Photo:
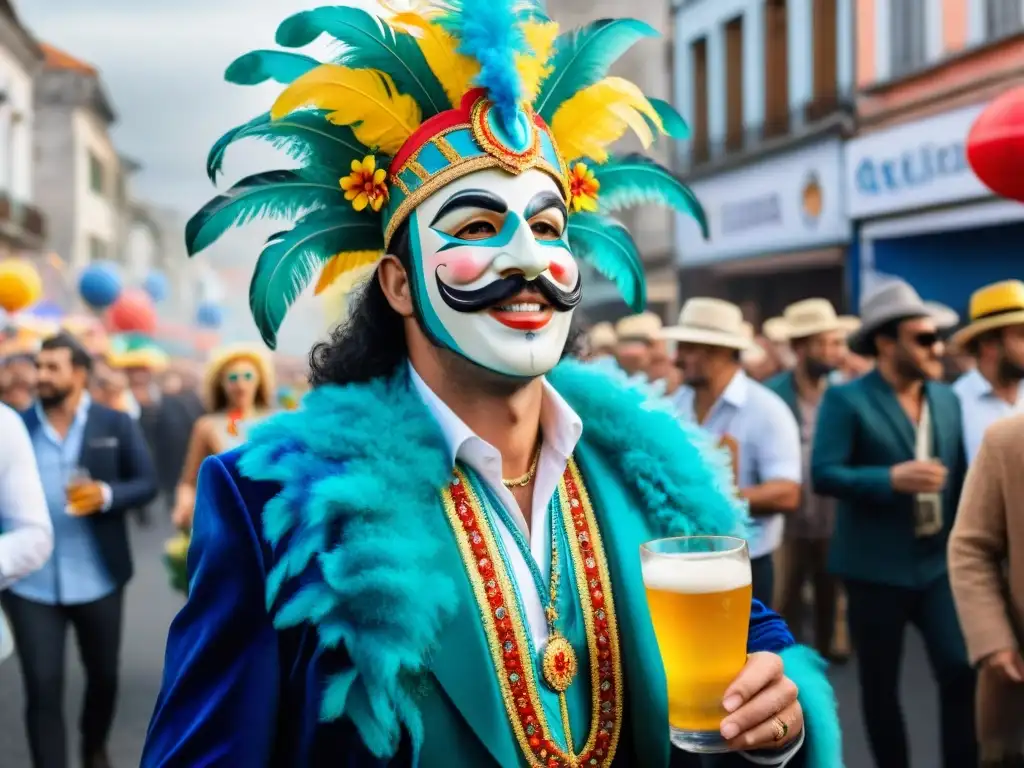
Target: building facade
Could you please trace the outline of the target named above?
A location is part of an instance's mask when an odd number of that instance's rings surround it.
[[[35,155],[34,182],[37,199],[49,222],[47,246],[75,271],[96,260],[118,260],[122,253],[125,227],[123,215],[126,199],[126,171],[110,137],[110,129],[116,118],[97,69],[56,48],[43,44],[44,64],[36,79]]]
[[[35,203],[33,169],[33,134],[35,122],[34,79],[43,62],[43,54],[38,44],[22,24],[10,3],[5,0],[0,0],[0,254],[5,256],[23,253],[38,253],[43,244],[45,220]]]
[[[675,232],[675,250],[682,296],[711,295],[737,302],[755,325],[793,301],[811,295],[824,296],[842,308],[846,298],[846,249],[853,233],[843,200],[842,141],[851,130],[855,76],[855,0],[675,0],[673,7],[673,100],[691,125],[691,139],[677,145],[676,167],[705,207],[711,236],[704,240],[695,222],[679,216]]]
[[[852,290],[855,298],[875,281],[893,274],[911,282],[925,298],[940,301],[965,314],[971,291],[984,284],[1013,277],[1024,278],[1024,262],[1019,253],[1024,237],[1024,206],[995,198],[975,177],[966,160],[965,143],[974,120],[994,97],[1024,81],[1024,0],[860,0],[857,11],[857,136],[846,145],[844,188],[851,217],[856,220],[857,233],[850,264]]]

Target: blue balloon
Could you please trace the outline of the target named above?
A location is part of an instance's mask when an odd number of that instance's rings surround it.
[[[167,279],[161,271],[153,270],[144,280],[143,287],[146,292],[155,303],[159,303],[163,301],[167,298],[169,291],[169,287]]]
[[[87,304],[96,309],[104,309],[113,304],[120,296],[122,289],[122,281],[116,268],[108,263],[97,262],[92,264],[83,270],[79,278],[79,292],[82,298]]]
[[[224,318],[223,310],[216,304],[205,302],[198,307],[197,316],[197,323],[202,327],[212,329],[219,328],[223,322]]]

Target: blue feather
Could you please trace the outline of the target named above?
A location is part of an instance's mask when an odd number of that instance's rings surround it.
[[[447,109],[451,106],[445,91],[429,66],[415,38],[407,33],[399,32],[367,12],[357,8],[338,6],[326,6],[296,14],[285,20],[278,28],[276,38],[277,44],[290,48],[303,47],[325,33],[346,46],[337,63],[356,69],[375,69],[390,75],[400,92],[414,98],[424,112],[424,117],[429,117]]]
[[[615,284],[627,305],[635,312],[641,312],[646,304],[646,288],[642,258],[627,228],[610,218],[594,213],[580,212],[572,215],[569,220],[569,235],[570,245],[574,254],[589,263],[601,274]]]
[[[549,123],[559,107],[580,90],[594,84],[606,76],[611,65],[642,38],[659,36],[655,29],[643,22],[631,19],[605,19],[596,21],[580,29],[564,33],[557,38],[555,53],[551,60],[552,72],[544,81],[534,106],[538,114]]]
[[[651,204],[661,205],[691,215],[698,223],[705,239],[709,237],[708,224],[704,210],[692,191],[669,171],[650,158],[639,154],[632,154],[620,157],[613,157],[607,163],[593,167],[596,180],[600,183],[598,202],[602,213],[611,213],[621,210]]]
[[[292,218],[305,209],[334,205],[347,206],[343,192],[336,180],[332,185],[323,179],[308,178],[294,171],[270,171],[249,176],[241,180],[226,192],[210,201],[190,219],[186,226],[186,246],[190,257],[211,245],[232,227],[240,226],[260,217]]]
[[[275,148],[283,150],[295,161],[326,168],[348,169],[353,159],[361,159],[370,151],[354,137],[351,127],[334,125],[326,120],[326,111],[296,111],[277,121],[272,120],[269,113],[265,113],[242,125],[234,128],[226,133],[215,143],[208,156],[207,163],[207,173],[211,181],[215,183],[221,170],[227,148],[237,141],[248,138],[256,138],[270,142]]]
[[[289,52],[269,50],[257,50],[242,55],[229,65],[224,78],[229,82],[240,85],[257,85],[270,80],[286,85],[320,65],[319,61],[306,55]]]
[[[378,250],[383,248],[383,236],[379,217],[363,212],[357,212],[349,206],[345,208],[316,211],[302,218],[293,229],[271,236],[260,255],[253,273],[249,294],[250,306],[254,320],[267,346],[273,349],[276,345],[276,334],[289,308],[308,285],[324,263],[340,251]]]
[[[516,54],[527,52],[527,42],[520,26],[523,16],[522,5],[514,0],[450,0],[450,9],[441,19],[441,24],[459,40],[458,52],[477,61],[481,68],[475,80],[476,85],[486,90],[489,98],[494,104],[496,113],[508,131],[514,135],[523,95],[523,85],[515,63]]]

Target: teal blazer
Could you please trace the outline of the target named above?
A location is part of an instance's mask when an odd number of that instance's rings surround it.
[[[798,398],[795,381],[794,372],[790,370],[778,374],[765,382],[765,386],[781,397],[785,403],[789,406],[795,417],[799,426],[803,428],[802,418],[798,404]]]
[[[957,508],[966,469],[959,402],[951,388],[935,381],[926,383],[925,390],[933,425],[933,454],[950,471],[943,497],[944,528],[939,534],[922,539],[914,535],[913,495],[897,493],[891,486],[890,467],[915,458],[915,429],[889,385],[876,370],[857,380],[828,388],[820,406],[812,455],[812,479],[814,492],[839,499],[836,524],[830,552],[830,569],[842,578],[917,589],[946,574],[946,544]]]

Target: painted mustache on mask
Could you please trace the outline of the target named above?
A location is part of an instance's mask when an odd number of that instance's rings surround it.
[[[576,286],[570,291],[564,291],[546,277],[540,276],[531,281],[521,274],[516,274],[499,279],[476,290],[459,290],[445,284],[435,271],[436,283],[442,299],[452,310],[463,313],[473,313],[487,310],[503,303],[526,290],[534,290],[544,297],[556,311],[567,312],[573,309],[580,303],[582,296],[582,275],[578,276]]]

